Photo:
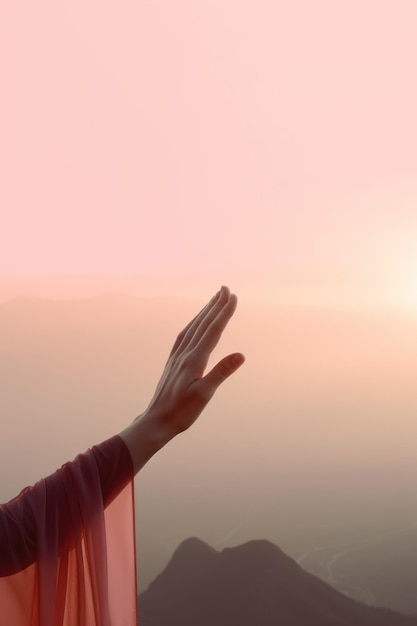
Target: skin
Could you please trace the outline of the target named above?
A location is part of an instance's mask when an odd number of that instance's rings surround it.
[[[196,420],[221,384],[241,366],[245,359],[241,353],[230,354],[222,359],[205,375],[205,371],[211,353],[218,343],[225,328],[236,309],[237,299],[227,286],[222,288],[177,337],[153,397],[145,411],[141,414],[125,429],[118,435],[123,439],[131,454],[135,474],[143,467],[152,456],[178,434],[188,429]]]

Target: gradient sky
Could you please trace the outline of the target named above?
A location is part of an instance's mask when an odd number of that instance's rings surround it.
[[[0,57],[3,95],[0,102],[0,198],[2,233],[0,256],[0,296],[6,298],[24,292],[69,295],[96,278],[96,291],[126,287],[126,276],[134,277],[129,287],[138,289],[138,276],[159,279],[158,290],[188,291],[191,285],[230,282],[234,287],[277,302],[284,296],[305,301],[417,303],[416,200],[417,90],[415,76],[417,7],[414,0],[296,0],[241,0],[118,2],[87,0],[2,3],[0,10]]]
[[[166,563],[181,540],[197,535],[218,549],[256,538],[267,538],[295,557],[317,545],[371,532],[377,527],[408,527],[417,520],[415,497],[417,477],[415,445],[417,438],[415,375],[417,368],[417,325],[414,312],[342,311],[251,304],[244,299],[214,354],[212,363],[231,351],[242,350],[248,359],[239,372],[224,384],[196,424],[165,448],[141,471],[136,481],[140,584],[145,586]],[[0,502],[5,501],[90,446],[118,432],[148,405],[175,335],[202,304],[196,300],[138,298],[119,295],[67,301],[21,299],[0,303],[0,385],[2,435],[0,439]]]
[[[350,532],[369,517],[414,514],[417,399],[415,395],[417,278],[417,82],[416,0],[60,0],[8,0],[0,3],[0,379],[5,428],[1,440],[1,501],[92,444],[118,431],[145,406],[175,334],[221,284],[228,284],[241,297],[238,313],[221,345],[221,354],[240,349],[248,356],[244,367],[220,393],[200,423],[144,470],[138,485],[141,566],[146,584],[166,562],[179,541],[194,533],[218,547],[257,537],[269,538],[294,554],[317,539]],[[111,293],[177,298],[168,300],[110,299],[77,302],[9,301],[17,296],[67,299]]]

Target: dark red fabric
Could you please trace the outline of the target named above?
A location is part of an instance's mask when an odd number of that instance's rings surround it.
[[[27,488],[17,497],[0,507],[0,626],[136,626],[136,583],[133,484],[133,472],[130,454],[123,441],[117,435],[83,454],[50,476]]]

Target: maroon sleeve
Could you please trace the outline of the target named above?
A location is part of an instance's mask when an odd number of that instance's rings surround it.
[[[92,450],[97,463],[102,491],[104,507],[111,503],[121,490],[133,476],[133,466],[130,453],[124,441],[118,436],[115,436],[92,448]]]
[[[0,576],[7,576],[22,570],[37,560],[38,552],[37,530],[38,526],[35,509],[32,503],[40,500],[39,495],[46,504],[45,509],[42,513],[46,526],[46,531],[55,536],[58,545],[64,544],[68,547],[68,535],[72,517],[70,492],[74,463],[83,473],[82,478],[87,493],[90,485],[94,483],[94,478],[91,474],[91,463],[84,462],[87,455],[93,455],[101,487],[101,501],[106,508],[133,477],[133,468],[130,454],[123,440],[118,436],[114,436],[81,455],[32,487],[25,488],[19,495],[7,503],[0,505]],[[71,542],[76,541],[72,528]]]

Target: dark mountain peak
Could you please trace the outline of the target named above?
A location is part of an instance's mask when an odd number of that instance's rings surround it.
[[[274,544],[268,540],[262,539],[257,539],[255,540],[251,540],[243,544],[230,548],[225,548],[225,550],[234,550],[247,553],[247,554],[256,553],[262,552],[266,554],[272,552],[277,551],[281,552],[281,550]]]
[[[226,548],[222,551],[221,556],[228,559],[241,560],[251,567],[255,567],[261,563],[264,565],[275,565],[281,567],[298,567],[293,559],[292,559],[273,543],[267,540],[253,540],[249,541],[244,544],[231,548]]]
[[[191,559],[193,560],[198,559],[199,561],[207,557],[213,557],[213,555],[218,555],[218,552],[208,544],[196,537],[192,537],[186,539],[178,546],[173,555],[172,559],[180,559],[184,560]]]
[[[193,577],[195,571],[205,571],[212,563],[218,559],[219,553],[213,548],[206,543],[196,537],[192,537],[185,540],[177,547],[164,571],[160,574],[151,586],[157,581],[161,579],[165,579],[174,578],[172,580]]]
[[[417,626],[417,619],[403,616],[384,610],[363,605],[344,595],[305,571],[271,542],[264,540],[256,540],[218,552],[198,538],[193,537],[181,543],[165,569],[139,598],[139,611],[140,623],[144,626],[236,626],[275,626],[281,624],[296,626]]]
[[[240,545],[233,547],[224,549],[220,552],[216,551],[213,547],[196,537],[192,537],[183,541],[176,549],[171,559],[170,564],[183,567],[194,566],[201,568],[216,561],[220,567],[226,566],[247,569],[271,567],[275,567],[286,570],[289,568],[298,568],[296,563],[273,543],[267,540],[252,540]]]

